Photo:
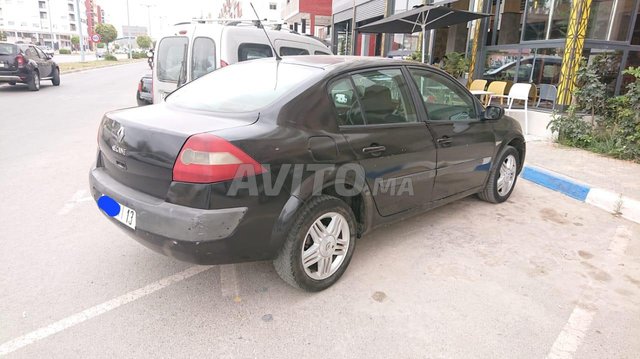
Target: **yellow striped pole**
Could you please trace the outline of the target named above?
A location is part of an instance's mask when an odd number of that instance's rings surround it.
[[[480,37],[481,24],[481,20],[474,20],[472,27],[472,31],[473,35],[472,46],[470,56],[470,64],[468,74],[467,86],[468,88],[473,80],[473,76],[475,69],[476,63],[478,59],[478,52]],[[484,0],[478,0],[476,3],[476,12],[482,12]]]
[[[572,93],[575,87],[575,79],[582,55],[592,0],[573,0],[571,9],[563,58],[558,89],[558,93],[556,101],[560,108],[564,108],[571,104],[572,98]]]

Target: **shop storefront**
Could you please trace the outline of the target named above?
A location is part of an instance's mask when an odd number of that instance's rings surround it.
[[[537,85],[546,84],[562,88],[563,72],[573,77],[580,56],[592,62],[596,57],[605,58],[609,92],[613,95],[623,91],[628,80],[620,70],[632,66],[640,66],[640,20],[637,15],[639,10],[640,0],[459,0],[446,5],[459,9],[490,13],[492,17],[477,22],[478,32],[471,23],[453,26],[435,31],[432,58],[437,59],[450,52],[460,52],[475,60],[472,77],[515,82],[529,82]],[[391,51],[420,49],[419,34],[387,34],[383,37],[366,34],[355,34],[356,44],[352,44],[354,34],[352,22],[353,14],[353,1],[333,0],[334,39],[334,52],[341,54],[369,55],[386,56]],[[356,28],[389,15],[407,10],[424,2],[419,0],[356,0]],[[474,39],[477,33],[476,56],[472,56]]]

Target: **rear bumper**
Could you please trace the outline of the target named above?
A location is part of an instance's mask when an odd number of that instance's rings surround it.
[[[23,79],[18,76],[14,75],[0,75],[0,82],[21,82],[25,80],[27,79]]]
[[[242,256],[236,253],[234,249],[234,235],[247,211],[246,207],[205,210],[176,205],[132,189],[116,181],[100,167],[90,170],[90,187],[93,198],[97,201],[102,195],[107,195],[122,204],[136,211],[136,230],[132,229],[119,222],[105,213],[107,217],[135,239],[146,246],[158,252],[179,260],[202,264],[212,264],[229,263],[243,260]]]

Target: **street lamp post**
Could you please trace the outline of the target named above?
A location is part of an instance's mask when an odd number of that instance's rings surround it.
[[[147,7],[148,15],[148,34],[150,38],[151,36],[151,28],[150,11],[151,7],[155,7],[155,5],[149,4],[140,4],[140,6],[142,6]]]
[[[130,60],[132,57],[132,53],[131,34],[130,18],[129,11],[129,0],[127,0],[127,31],[128,29],[126,36],[127,36],[128,50],[128,54]]]
[[[76,4],[77,20],[79,32],[79,40],[81,55],[81,62],[84,62],[85,60],[84,41],[82,29],[82,20],[79,3],[79,0],[74,1]]]

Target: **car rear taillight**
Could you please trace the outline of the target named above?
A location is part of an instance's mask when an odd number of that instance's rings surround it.
[[[143,82],[143,80],[140,80],[138,86],[138,92],[142,92]]]
[[[220,60],[220,68],[228,66],[228,63],[226,61],[222,60]]]
[[[265,172],[264,168],[256,161],[244,152],[229,142],[219,137],[205,133],[189,137],[178,155],[173,168],[173,181],[197,183],[212,183],[226,181],[242,177],[246,175],[256,175]]]
[[[15,59],[19,68],[22,68],[26,62],[24,57],[22,56],[24,55],[17,55]]]

